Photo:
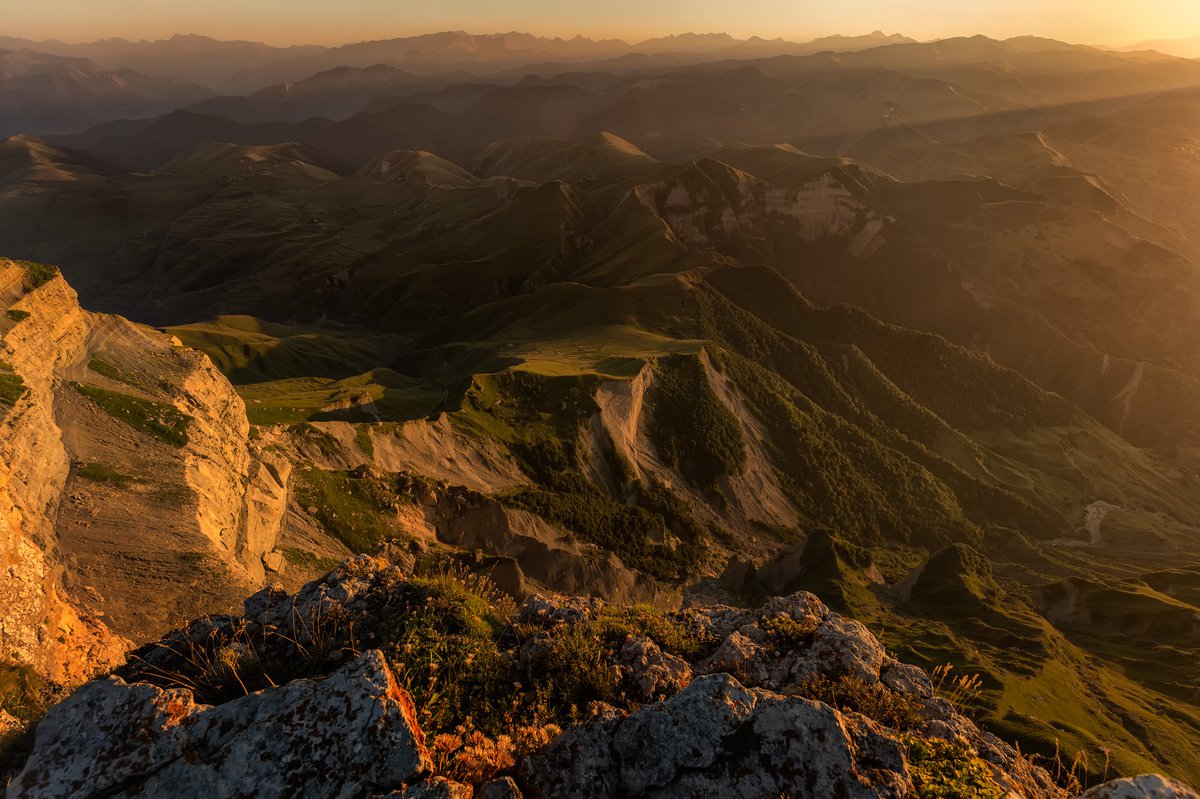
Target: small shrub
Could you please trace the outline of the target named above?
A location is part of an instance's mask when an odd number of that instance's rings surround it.
[[[449,732],[472,722],[480,731],[495,737],[512,728],[523,699],[513,688],[518,676],[513,662],[500,652],[495,642],[508,623],[489,598],[490,592],[478,591],[481,582],[469,583],[458,581],[453,573],[443,573],[412,581],[418,592],[413,608],[397,614],[383,634],[387,642],[383,649],[399,680],[414,698],[423,730],[429,733]]]
[[[7,363],[0,361],[0,404],[13,405],[26,393],[27,388],[20,376],[15,373]]]
[[[56,267],[29,261],[23,261],[19,264],[25,269],[25,285],[27,290],[31,291],[44,285],[59,276],[59,271]]]
[[[541,666],[545,671],[542,683],[545,687],[545,699],[559,718],[577,720],[581,707],[592,701],[615,702],[618,698],[618,685],[606,657],[611,651],[587,624],[574,624],[555,631],[545,642]]]
[[[800,683],[797,693],[808,698],[817,700],[840,710],[857,712],[895,730],[904,730],[920,728],[924,722],[921,705],[910,696],[892,691],[880,684],[869,684],[860,679],[852,677],[842,677],[835,680],[823,675],[814,675]]]
[[[606,607],[590,625],[594,633],[614,647],[619,647],[630,636],[649,638],[664,651],[688,659],[700,659],[715,649],[719,642],[711,639],[705,639],[683,624],[666,616],[655,608],[643,605],[626,608]]]
[[[435,736],[431,749],[437,771],[453,780],[473,784],[481,784],[493,778],[497,773],[514,767],[516,763],[512,738],[508,735],[503,734],[491,739],[480,731],[472,729],[458,734],[444,733]]]
[[[908,753],[908,765],[918,799],[1002,799],[1004,793],[994,781],[988,767],[965,742],[907,736],[904,740]]]
[[[17,309],[7,309],[6,314],[7,318],[14,322],[18,323],[28,319],[31,315],[28,311]]]
[[[808,644],[816,630],[818,625],[817,621],[807,622],[794,619],[789,616],[782,614],[765,620],[760,625],[766,634],[769,642],[781,649],[796,649]]]
[[[173,406],[79,383],[72,382],[72,387],[111,415],[136,429],[173,447],[182,448],[189,442],[187,430],[192,420]]]

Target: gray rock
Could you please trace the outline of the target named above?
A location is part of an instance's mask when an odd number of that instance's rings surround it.
[[[410,697],[397,685],[380,652],[370,651],[324,680],[298,680],[280,688],[262,691],[215,707],[196,705],[189,690],[164,690],[145,684],[128,685],[115,676],[89,683],[49,712],[38,728],[33,754],[7,793],[9,799],[78,798],[114,795],[169,799],[217,799],[246,796],[268,799],[357,796],[379,789],[398,788],[432,769]]]
[[[696,797],[756,799],[785,795],[799,799],[901,799],[913,791],[901,744],[875,723],[856,715],[845,715],[817,701],[747,689],[727,674],[702,676],[670,700],[645,707],[625,719],[567,731],[552,743],[546,753],[527,760],[522,770],[531,794],[539,799],[613,798],[644,799],[682,799]]]
[[[1136,777],[1117,780],[1089,789],[1080,799],[1200,799],[1196,791],[1173,779],[1157,775],[1142,775]]]
[[[748,718],[755,705],[755,695],[727,674],[699,677],[689,688],[666,701],[643,708],[623,723],[613,740],[613,749],[621,761],[620,782],[622,795],[639,796],[649,788],[669,784],[680,770],[706,768],[715,762],[725,739]]]
[[[504,777],[487,783],[481,787],[477,795],[478,799],[523,799],[522,794],[514,780],[510,777]]]
[[[618,764],[612,745],[614,733],[624,716],[614,709],[599,705],[593,714],[594,720],[566,731],[553,740],[543,751],[526,758],[521,764],[520,777],[528,795],[534,799],[613,799],[617,796]]]
[[[768,670],[762,661],[763,647],[738,630],[727,636],[718,650],[699,665],[698,669],[703,673],[724,673],[731,674],[754,685],[760,685],[768,680]]]
[[[718,640],[722,640],[731,633],[740,629],[749,623],[753,623],[758,616],[758,611],[717,605],[705,608],[694,608],[694,632],[701,637],[706,637]]]
[[[831,612],[816,630],[813,645],[793,670],[793,676],[799,679],[816,674],[834,677],[854,677],[870,684],[878,683],[886,654],[883,647],[863,624]]]
[[[760,618],[771,618],[782,614],[788,616],[796,621],[811,624],[814,628],[830,615],[829,609],[814,595],[808,592],[798,592],[790,595],[772,598],[763,606],[758,614]]]
[[[268,613],[274,608],[287,600],[289,596],[282,583],[276,581],[253,594],[243,601],[243,613],[247,619],[256,620]]]
[[[544,626],[553,623],[585,621],[594,618],[605,605],[603,601],[594,597],[581,597],[547,596],[540,594],[531,594],[522,604],[519,611],[519,620],[523,623],[536,623]]]
[[[645,637],[631,638],[624,644],[620,653],[621,662],[630,669],[629,680],[638,698],[644,702],[675,695],[692,681],[692,670],[689,664],[680,657],[664,652],[650,639]]]
[[[474,793],[471,786],[455,782],[442,777],[432,777],[403,791],[387,794],[388,799],[472,799]]]
[[[796,799],[903,799],[913,790],[901,746],[865,718],[844,716],[825,704],[797,697],[785,697],[758,691],[758,699],[750,720],[723,744],[724,748],[714,767],[699,771],[683,771],[676,782],[644,794],[655,799],[682,799],[686,797],[709,796],[737,799],[786,796]]]
[[[925,698],[933,696],[934,688],[930,679],[924,671],[916,666],[889,660],[884,666],[880,674],[880,679],[886,687],[896,692],[913,696]]]

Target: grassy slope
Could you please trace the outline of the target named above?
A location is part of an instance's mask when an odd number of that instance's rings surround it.
[[[768,270],[723,267],[736,252],[755,262],[781,258],[822,265],[832,251],[782,248],[779,237],[733,243],[724,255],[682,248],[643,195],[599,192],[597,197],[566,186],[491,185],[457,189],[383,187],[355,179],[279,203],[280,216],[297,220],[283,241],[258,236],[238,251],[238,228],[218,227],[177,266],[224,262],[230,251],[263,267],[236,285],[224,308],[287,308],[302,318],[325,314],[373,333],[278,325],[237,317],[175,329],[183,341],[206,351],[234,378],[258,423],[289,423],[323,418],[411,420],[445,408],[459,430],[500,442],[525,469],[537,496],[522,498],[528,506],[662,575],[659,553],[640,548],[641,522],[619,541],[604,538],[628,501],[583,485],[574,442],[597,380],[632,377],[643,365],[709,349],[769,431],[768,451],[806,530],[834,532],[846,545],[830,546],[803,581],[882,627],[892,644],[931,664],[953,660],[988,674],[990,714],[1035,743],[1111,745],[1130,769],[1155,761],[1183,775],[1200,776],[1193,745],[1195,696],[1181,660],[1161,656],[1153,669],[1127,637],[1049,625],[1021,584],[1040,585],[1078,574],[1108,581],[1176,568],[1193,569],[1200,560],[1186,545],[1200,510],[1156,462],[1060,400],[979,355],[845,308],[816,309]],[[874,563],[892,583],[949,542],[968,542],[994,560],[1004,589],[947,617],[873,587],[865,572]],[[873,184],[854,169],[770,147],[727,156],[739,167],[782,184],[801,183],[831,167],[864,192]],[[1117,557],[1042,543],[1077,532],[1085,507],[1101,498],[1124,508],[1110,523],[1128,547]],[[185,216],[195,231],[239,216],[248,198],[219,197]],[[733,175],[711,163],[691,177],[719,182]],[[1195,642],[1183,638],[1149,642],[1194,655]],[[350,275],[335,299],[323,298],[331,274]],[[1022,196],[992,187],[998,209]],[[672,512],[639,500],[642,509],[668,523]],[[1139,536],[1156,546],[1126,558]],[[920,206],[923,195],[913,195],[902,210]],[[698,533],[687,543],[707,545]]]

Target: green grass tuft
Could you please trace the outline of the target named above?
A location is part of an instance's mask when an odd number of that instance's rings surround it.
[[[10,365],[0,359],[0,404],[13,405],[26,393],[27,389],[21,377],[15,373]]]
[[[971,749],[965,742],[958,740],[953,741],[909,736],[904,740],[907,746],[909,767],[918,799],[1002,799],[1004,794],[991,777],[990,769]]]
[[[32,315],[27,311],[19,309],[7,309],[6,314],[7,318],[14,322],[21,322],[29,318]]]
[[[25,269],[26,275],[25,285],[27,290],[31,291],[44,285],[59,276],[60,272],[56,267],[29,261],[19,261],[18,263]]]
[[[72,381],[72,387],[81,394],[91,400],[109,414],[138,430],[176,448],[182,448],[190,441],[187,431],[192,419],[172,406]]]

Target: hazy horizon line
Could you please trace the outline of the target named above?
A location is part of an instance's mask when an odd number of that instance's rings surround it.
[[[720,30],[704,31],[681,31],[645,37],[619,36],[597,36],[579,33],[571,34],[539,34],[515,28],[507,31],[476,32],[461,28],[447,28],[369,38],[339,40],[335,43],[323,44],[316,41],[302,41],[289,44],[273,43],[266,39],[236,37],[230,38],[193,31],[158,34],[154,37],[130,37],[118,34],[85,39],[52,37],[44,38],[0,31],[0,37],[18,39],[35,44],[54,43],[70,46],[81,46],[105,42],[122,41],[132,44],[148,43],[153,44],[188,38],[206,39],[222,43],[239,43],[260,44],[279,49],[321,48],[332,49],[359,44],[449,34],[458,34],[477,37],[495,37],[517,35],[567,43],[580,39],[595,43],[609,43],[638,47],[652,41],[688,37],[725,36],[738,43],[754,41],[805,44],[829,38],[863,38],[875,35],[904,38],[923,44],[980,37],[1001,41],[1025,38],[1039,38],[1076,46],[1089,46],[1114,49],[1125,49],[1152,42],[1184,42],[1194,39],[1200,39],[1200,35],[1150,39],[1124,44],[1073,41],[1046,34],[1032,33],[998,36],[979,32],[954,34],[925,38],[910,36],[899,31],[889,33],[878,28],[865,33],[824,33],[812,35],[770,37],[759,34],[739,37]]]

